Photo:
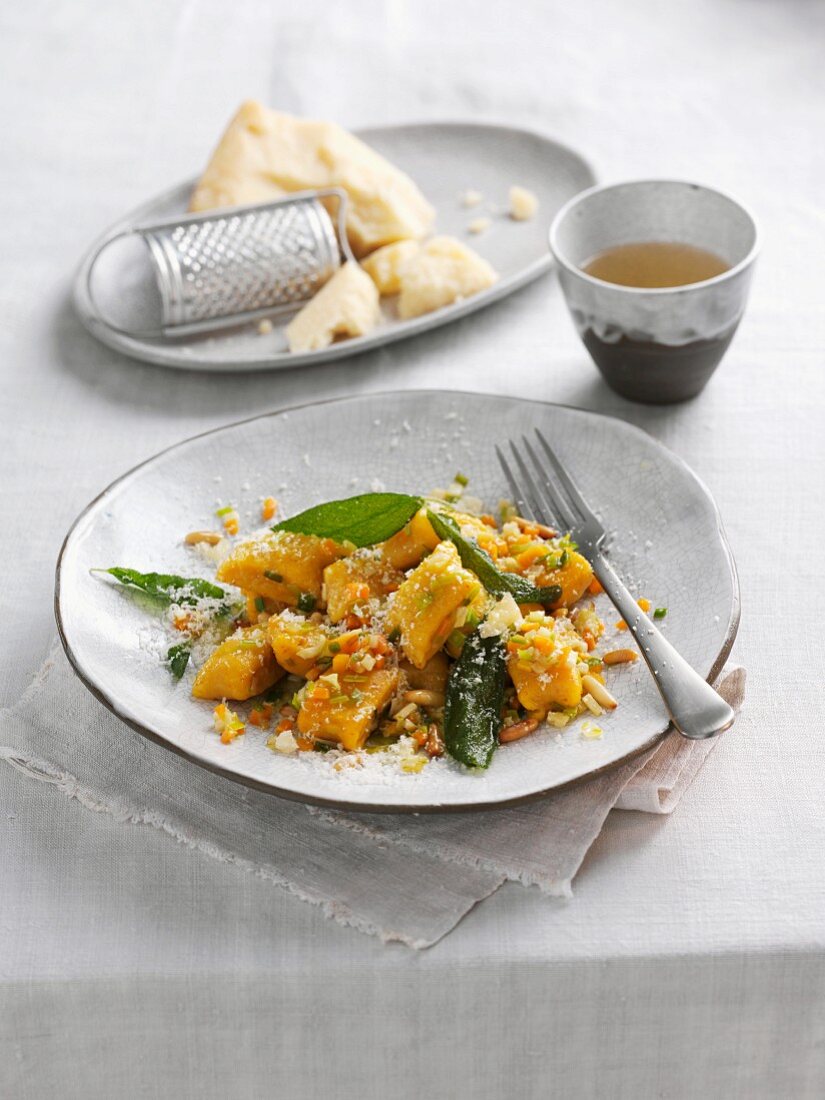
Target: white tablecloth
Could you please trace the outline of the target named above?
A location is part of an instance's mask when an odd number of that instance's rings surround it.
[[[50,645],[53,564],[65,529],[86,501],[130,465],[179,438],[277,405],[348,392],[440,385],[538,397],[614,413],[646,428],[690,462],[718,498],[739,565],[745,614],[735,656],[750,670],[747,708],[671,819],[613,813],[566,905],[521,888],[500,890],[437,947],[420,954],[360,937],[244,872],[192,853],[160,834],[96,815],[9,768],[0,769],[0,1095],[13,1097],[355,1097],[664,1096],[819,1097],[825,1089],[825,765],[820,678],[822,489],[825,479],[822,280],[825,81],[822,59],[825,8],[812,4],[741,0],[494,4],[391,0],[346,5],[191,2],[35,3],[7,7],[0,17],[3,231],[0,249],[0,483],[3,505],[0,700],[19,696]],[[123,360],[84,335],[66,299],[72,268],[91,237],[122,211],[197,169],[236,102],[250,94],[294,112],[334,116],[348,125],[456,117],[510,121],[544,129],[590,154],[604,179],[651,175],[694,177],[736,191],[758,212],[765,243],[748,315],[718,376],[690,405],[656,409],[630,405],[606,389],[578,343],[552,278],[473,318],[425,337],[330,367],[230,379],[173,373]]]

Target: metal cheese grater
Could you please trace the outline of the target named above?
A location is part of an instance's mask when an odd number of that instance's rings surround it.
[[[143,240],[151,257],[154,281],[159,295],[159,325],[139,330],[111,325],[127,335],[144,337],[183,336],[238,324],[291,309],[309,300],[339,268],[343,258],[352,259],[345,231],[346,193],[338,188],[296,193],[268,203],[184,216],[119,232],[101,242],[88,269],[87,286],[90,299],[94,301],[92,282],[96,264],[105,250],[126,236]],[[337,229],[321,199],[335,198]]]

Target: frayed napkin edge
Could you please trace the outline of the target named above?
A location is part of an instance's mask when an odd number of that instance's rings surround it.
[[[113,801],[102,800],[73,776],[40,759],[22,757],[16,748],[0,745],[0,758],[26,777],[52,786],[66,797],[76,800],[86,809],[113,817],[118,823],[147,826],[160,830],[188,849],[202,853],[219,862],[231,864],[283,889],[303,902],[320,908],[324,915],[341,925],[378,938],[382,943],[399,942],[419,951],[433,945],[437,940],[413,938],[402,933],[380,927],[355,915],[348,907],[301,890],[296,883],[280,875],[271,868],[251,861],[204,838],[191,837],[172,820],[149,810]],[[498,884],[488,893],[477,899],[476,904],[496,891]]]

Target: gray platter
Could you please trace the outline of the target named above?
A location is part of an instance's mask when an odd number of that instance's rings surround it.
[[[152,339],[126,336],[106,323],[91,299],[87,287],[90,264],[101,242],[114,232],[184,213],[195,180],[189,180],[160,195],[116,221],[90,248],[75,275],[74,298],[79,317],[92,335],[114,349],[135,358],[181,370],[225,371],[230,370],[262,371],[305,366],[343,358],[436,328],[483,308],[528,284],[553,266],[546,238],[553,216],[567,200],[596,181],[591,166],[577,152],[538,133],[506,126],[446,121],[358,130],[358,136],[414,178],[437,210],[436,232],[457,236],[485,257],[499,273],[501,279],[487,291],[427,315],[403,322],[396,318],[393,299],[383,299],[381,324],[368,336],[338,342],[321,351],[296,354],[288,352],[283,329],[290,318],[273,319],[273,332],[259,335],[256,322],[208,335]],[[506,215],[508,191],[513,183],[529,188],[539,197],[539,211],[531,221],[515,222]],[[458,197],[468,189],[482,192],[485,202],[468,211]],[[468,235],[467,225],[478,216],[490,216],[492,224],[483,234]]]

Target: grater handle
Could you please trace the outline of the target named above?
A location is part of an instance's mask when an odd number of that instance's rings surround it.
[[[330,244],[337,246],[340,262],[356,262],[348,241],[346,229],[347,193],[341,187],[332,187],[292,193],[268,203],[230,207],[184,215],[154,223],[119,228],[99,241],[86,265],[85,288],[89,303],[97,317],[114,332],[131,338],[150,339],[181,336],[223,328],[256,320],[262,317],[290,313],[303,304],[300,298],[279,302],[275,301],[215,316],[188,320],[176,317],[170,322],[170,301],[177,307],[179,299],[176,295],[180,288],[180,269],[168,236],[168,230],[219,222],[229,217],[235,219],[274,208],[309,202],[316,203],[320,214],[326,216],[331,233]],[[117,242],[129,238],[137,238],[145,246],[154,276],[152,280],[160,297],[159,323],[151,328],[119,325],[103,306],[95,291],[95,276],[98,263],[103,253]],[[319,199],[337,199],[337,210],[333,213],[325,210]]]

